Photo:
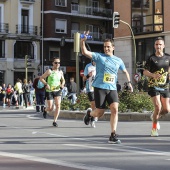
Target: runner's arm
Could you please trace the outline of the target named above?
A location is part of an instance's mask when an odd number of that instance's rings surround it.
[[[127,70],[125,69],[124,71],[123,69],[123,73],[126,75],[129,87],[130,87],[131,92],[133,92],[133,88],[131,83],[130,76]]]
[[[85,43],[86,39],[87,38],[83,38],[83,40],[82,38],[80,43],[82,54],[87,57],[91,59],[92,59],[92,52],[87,50]]]

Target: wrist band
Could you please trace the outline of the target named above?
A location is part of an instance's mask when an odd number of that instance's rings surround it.
[[[126,82],[129,83],[131,83],[131,81]]]
[[[90,76],[88,75],[86,76],[87,80]]]

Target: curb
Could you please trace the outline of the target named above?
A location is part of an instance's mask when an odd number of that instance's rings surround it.
[[[119,115],[119,121],[151,121],[150,117],[151,113],[151,112],[140,113],[136,112],[132,113],[130,112],[126,112],[128,113],[121,113],[117,114]],[[68,119],[82,120],[84,116],[86,113],[86,111],[73,111],[64,110],[60,111],[60,113],[59,118]],[[105,112],[105,114],[100,118],[99,119],[99,120],[106,121],[110,121],[110,112]],[[165,115],[164,117],[160,118],[160,121],[170,121],[170,114]],[[52,116],[51,114],[50,116]]]
[[[135,112],[130,112],[120,113],[118,114],[119,118],[118,117],[119,121],[151,121],[150,118],[150,116],[152,112],[147,112],[147,111],[143,113]],[[61,110],[59,116],[59,118],[66,119],[83,120],[84,117],[86,113],[86,111],[77,111]],[[34,106],[30,106],[26,109],[26,108],[21,106],[19,107],[14,106],[9,108],[3,108],[1,105],[0,107],[0,111],[14,110],[34,110],[35,112],[35,108]],[[110,112],[106,111],[104,114],[99,120],[104,121],[110,121]],[[170,114],[166,114],[164,117],[160,118],[160,121],[170,121]],[[48,113],[49,116],[52,117],[53,117],[53,111],[52,113]]]

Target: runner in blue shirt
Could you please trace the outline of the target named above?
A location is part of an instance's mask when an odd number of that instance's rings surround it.
[[[91,111],[95,109],[96,108],[94,98],[94,86],[93,88],[92,84],[95,78],[96,72],[96,68],[95,64],[96,65],[94,61],[92,59],[91,63],[87,64],[85,67],[84,72],[83,81],[86,81],[86,92],[88,96],[90,102],[91,108],[88,108],[89,111]],[[98,118],[91,117],[90,123],[91,125],[91,127],[95,128],[95,120],[96,122]]]
[[[87,126],[88,125],[91,119],[91,117],[101,117],[104,113],[106,105],[106,101],[109,104],[111,112],[110,124],[111,126],[111,135],[108,142],[111,143],[116,144],[120,144],[121,142],[117,137],[116,131],[117,127],[118,119],[118,95],[116,86],[118,70],[120,69],[126,75],[127,79],[128,82],[131,89],[131,92],[133,92],[133,88],[131,84],[130,79],[129,73],[128,73],[122,60],[119,58],[113,55],[114,48],[114,44],[113,40],[107,38],[104,42],[104,55],[103,53],[99,53],[88,51],[85,45],[85,42],[87,38],[85,35],[85,38],[81,39],[81,46],[82,54],[91,59],[96,63],[96,75],[92,85],[94,88],[94,95],[95,99],[96,109],[92,111],[88,110],[84,118],[84,122]],[[88,32],[84,34],[88,36]]]

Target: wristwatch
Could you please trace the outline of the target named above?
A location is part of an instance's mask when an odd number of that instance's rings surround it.
[[[131,81],[126,82],[129,83],[131,83]]]

